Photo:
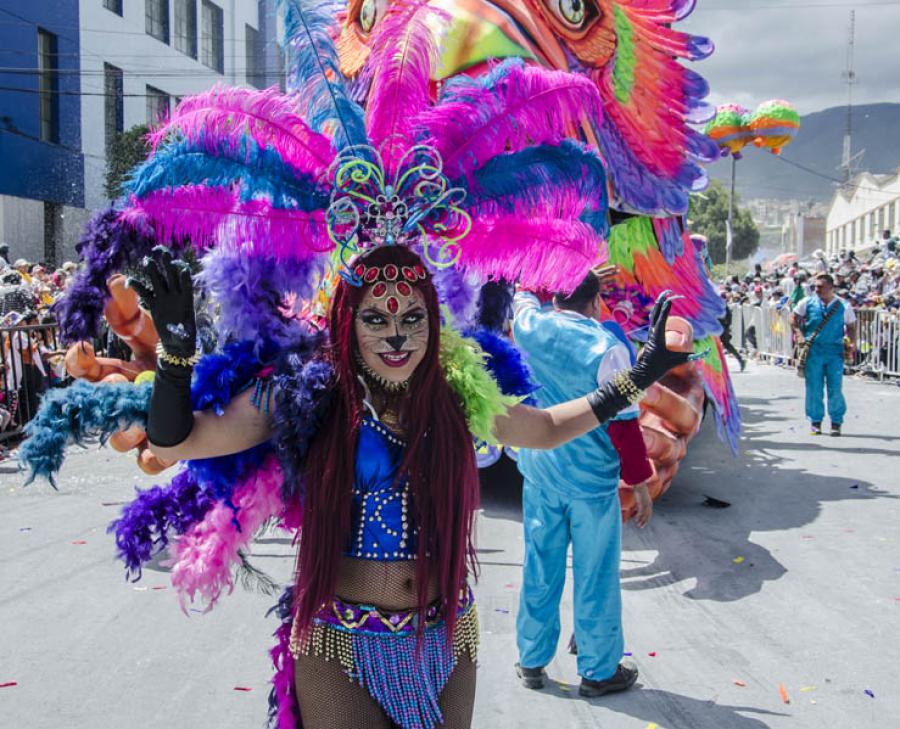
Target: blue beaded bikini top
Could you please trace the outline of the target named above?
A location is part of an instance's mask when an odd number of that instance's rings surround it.
[[[375,418],[365,417],[362,421],[356,450],[352,505],[350,544],[345,554],[351,557],[384,561],[408,560],[416,557],[415,535],[418,530],[412,523],[408,478],[395,479],[404,455],[405,443]]]

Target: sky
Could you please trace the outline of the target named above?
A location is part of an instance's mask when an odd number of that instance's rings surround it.
[[[717,48],[710,58],[690,65],[708,80],[711,86],[710,101],[715,104],[738,103],[751,108],[768,99],[779,98],[788,100],[803,114],[847,104],[847,86],[841,75],[846,67],[851,8],[856,10],[856,40],[854,61],[857,83],[853,88],[854,103],[900,102],[900,0],[698,0],[693,15],[678,25],[679,30],[711,37]]]

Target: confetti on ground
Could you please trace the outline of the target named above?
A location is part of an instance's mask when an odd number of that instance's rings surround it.
[[[29,532],[33,529],[30,527],[22,527],[18,530],[21,532]]]
[[[507,609],[499,608],[495,608],[495,612],[497,612],[503,614],[509,614],[510,611]]]
[[[121,501],[113,501],[111,502],[101,502],[101,506],[107,507],[114,506],[119,506],[124,505],[129,502]]]
[[[508,583],[504,585],[504,588],[509,589],[515,589],[515,587],[516,587],[514,583]]]
[[[655,651],[653,651],[648,653],[648,656],[652,657],[656,657],[657,656],[657,652]]]
[[[859,484],[855,484],[850,486],[851,489],[857,489],[859,488]]]
[[[190,608],[190,612],[199,613],[203,613],[204,611],[200,609],[194,608]]]
[[[800,689],[801,692],[809,692],[814,691],[816,690],[816,686],[805,686]]]
[[[742,687],[746,687],[746,683],[742,680],[738,679],[733,679],[733,683],[737,686]]]
[[[810,540],[815,539],[815,536],[809,535],[806,535],[802,536],[803,541],[804,540]]]
[[[563,682],[559,681],[555,682],[560,690],[564,692],[569,692],[571,691],[571,687],[567,684]]]
[[[740,564],[746,559],[742,556],[737,556],[739,557],[734,558],[733,562],[736,564]]]
[[[82,545],[87,544],[87,541],[85,540],[76,540],[71,542],[74,545]]]
[[[143,586],[136,586],[132,588],[134,589],[132,590],[139,591],[147,591],[149,587]]]
[[[0,683],[0,688],[12,687],[17,686],[17,682],[13,681],[8,682]]]
[[[783,683],[779,683],[779,692],[783,703],[788,704],[790,703],[790,699],[787,691]]]
[[[658,729],[658,725],[655,723],[651,722],[650,724],[649,722],[646,728],[647,729]]]
[[[248,692],[253,691],[251,687],[236,686],[232,689],[236,691]]]
[[[624,652],[624,656],[633,656],[633,653],[629,651],[625,651],[627,652]],[[899,599],[900,599],[900,598],[896,598]]]
[[[151,589],[155,591],[166,590],[168,586],[163,585],[161,586],[153,586]]]
[[[874,693],[869,689],[865,689],[864,692],[869,697],[874,699],[875,697]]]
[[[817,704],[817,701],[814,699],[810,699],[810,703],[813,704]]]

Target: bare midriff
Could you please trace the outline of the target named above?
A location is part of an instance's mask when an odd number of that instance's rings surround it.
[[[416,560],[382,561],[343,557],[339,567],[335,596],[349,603],[370,604],[388,610],[402,610],[415,608],[417,604]],[[439,593],[436,581],[431,579],[428,592],[428,603],[436,599]]]

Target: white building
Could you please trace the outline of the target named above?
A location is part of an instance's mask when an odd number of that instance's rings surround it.
[[[85,159],[85,208],[95,209],[108,203],[105,191],[106,150],[116,134],[139,124],[152,124],[171,109],[181,97],[206,90],[216,84],[264,86],[263,45],[260,35],[261,20],[274,4],[263,0],[80,0],[80,22],[82,97],[82,146]]]
[[[810,257],[815,250],[825,248],[826,230],[826,219],[822,216],[810,215],[798,212],[787,217],[782,227],[782,252],[797,255],[800,260]]]
[[[864,251],[871,248],[882,238],[885,231],[895,234],[900,226],[900,168],[895,173],[887,175],[877,175],[867,172],[860,173],[847,187],[836,192],[826,219],[826,235],[827,253],[831,255],[845,250]]]

